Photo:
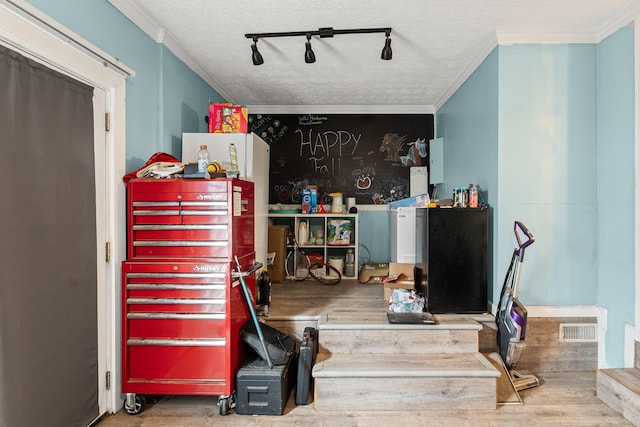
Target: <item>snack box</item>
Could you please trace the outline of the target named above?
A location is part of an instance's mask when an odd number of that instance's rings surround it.
[[[210,103],[209,110],[209,122],[208,120],[209,133],[247,133],[248,129],[248,112],[247,108],[227,103]]]

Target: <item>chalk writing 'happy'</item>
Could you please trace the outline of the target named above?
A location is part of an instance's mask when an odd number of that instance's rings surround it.
[[[300,136],[300,148],[299,153],[300,157],[323,155],[327,157],[341,157],[343,152],[353,155],[360,141],[362,134],[353,134],[347,131],[327,131],[314,133],[311,129],[306,133],[299,129],[294,132]]]

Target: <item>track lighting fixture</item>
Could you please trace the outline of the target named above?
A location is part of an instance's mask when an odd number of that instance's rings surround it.
[[[257,43],[258,37],[253,37],[253,43],[251,47],[252,49],[252,61],[255,66],[260,65],[264,63],[263,57],[260,53],[257,48]]]
[[[386,60],[392,60],[391,40],[390,36],[392,29],[388,28],[352,29],[334,29],[331,27],[325,27],[317,30],[311,31],[281,32],[245,34],[245,37],[254,40],[251,46],[252,52],[252,60],[254,65],[260,65],[264,62],[262,56],[258,51],[257,46],[257,42],[259,38],[279,37],[300,36],[306,36],[305,51],[305,63],[315,63],[315,54],[311,47],[311,36],[318,36],[321,38],[331,38],[335,35],[340,34],[384,33],[385,33],[385,44],[381,55],[381,59]]]
[[[391,60],[392,58],[392,51],[391,46],[390,31],[386,31],[385,45],[381,54],[381,59],[384,60]]]
[[[315,55],[311,47],[311,42],[310,44],[311,36],[312,35],[308,34],[306,36],[307,40],[305,44],[305,62],[308,63],[315,63],[316,59],[315,60]]]

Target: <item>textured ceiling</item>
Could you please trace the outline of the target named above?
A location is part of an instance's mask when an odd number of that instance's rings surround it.
[[[280,106],[418,106],[437,109],[498,43],[578,42],[595,43],[630,21],[638,11],[638,0],[420,0],[392,1],[384,0],[320,1],[298,0],[261,1],[165,0],[108,0],[155,40],[164,43],[229,101],[243,105]],[[384,43],[384,34],[337,35],[332,38],[313,38],[311,43],[317,59],[312,65],[304,62],[304,36],[260,39],[258,47],[264,59],[264,65],[254,66],[251,60],[251,41],[244,37],[245,33],[281,32],[316,30],[321,27],[340,29],[392,27],[393,60],[383,61],[380,56]]]

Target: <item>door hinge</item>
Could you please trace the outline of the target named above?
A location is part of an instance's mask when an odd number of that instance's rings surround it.
[[[105,113],[105,131],[110,131],[110,113]]]
[[[108,262],[109,262],[111,257],[110,250],[110,242],[106,242],[105,245],[105,261]]]
[[[106,390],[110,390],[110,371],[106,371],[105,378],[105,386]]]

